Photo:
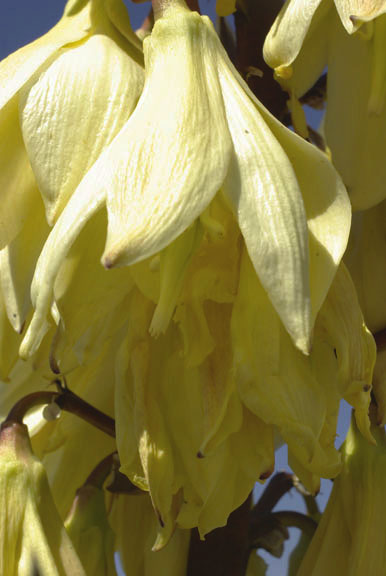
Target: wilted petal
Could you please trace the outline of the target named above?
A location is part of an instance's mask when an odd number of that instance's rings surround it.
[[[205,209],[220,187],[227,171],[231,144],[215,62],[216,45],[199,15],[184,9],[157,21],[151,35],[144,40],[144,49],[147,75],[144,90],[134,113],[109,148],[109,152],[105,159],[109,172],[104,184],[108,190],[107,203],[109,222],[105,252],[102,261],[106,267],[133,263],[154,254],[169,244],[191,224]],[[170,34],[173,38],[173,50],[170,50]]]

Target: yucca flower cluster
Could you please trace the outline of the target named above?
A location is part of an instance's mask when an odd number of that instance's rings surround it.
[[[385,94],[382,34],[386,2],[287,1],[267,37],[263,54],[289,96],[294,130],[287,128],[263,106],[232,63],[209,18],[189,9],[184,0],[153,0],[153,29],[135,35],[122,0],[69,0],[59,23],[44,36],[0,62],[0,180],[3,199],[0,208],[0,391],[4,421],[0,437],[0,484],[4,486],[0,538],[0,573],[114,575],[116,552],[126,573],[140,576],[192,574],[195,529],[202,538],[226,524],[230,515],[244,505],[257,481],[264,482],[275,470],[275,447],[287,444],[290,466],[310,495],[318,492],[321,478],[337,478],[329,505],[298,574],[324,574],[327,565],[316,557],[314,542],[324,541],[329,562],[330,523],[340,527],[331,503],[357,483],[367,484],[374,463],[385,439],[376,426],[386,424],[384,361],[379,335],[386,327],[384,292],[386,268],[383,118]],[[307,125],[299,102],[328,64],[327,106],[322,151],[308,141]],[[352,429],[341,451],[334,446],[341,399],[353,406]],[[243,573],[265,573],[265,564],[247,546]],[[347,495],[346,530],[351,534],[363,518]],[[242,9],[244,2],[217,1],[220,17]],[[360,72],[347,61],[351,57],[369,74],[362,90],[358,86]],[[21,508],[19,500],[23,490],[29,495]]]

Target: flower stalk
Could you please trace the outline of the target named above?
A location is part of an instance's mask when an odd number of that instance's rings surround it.
[[[71,413],[86,421],[110,436],[115,438],[115,423],[113,419],[88,403],[72,392],[67,388],[63,388],[60,392],[46,391],[35,392],[27,395],[20,399],[12,408],[2,426],[5,426],[12,422],[22,423],[24,418],[28,411],[37,406],[47,404],[54,403],[61,409]]]

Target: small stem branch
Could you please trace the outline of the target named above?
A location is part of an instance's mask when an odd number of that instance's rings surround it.
[[[313,536],[318,526],[317,522],[310,517],[304,514],[294,511],[279,511],[271,514],[275,519],[279,520],[282,524],[288,528],[293,527],[298,528],[308,535]]]
[[[53,403],[57,404],[62,410],[69,412],[81,418],[110,436],[115,438],[115,420],[86,402],[65,387],[61,392],[42,391],[30,394],[24,397],[16,403],[10,411],[4,423],[11,422],[15,422],[22,423],[27,412],[33,407]]]
[[[287,493],[290,489],[294,487],[294,478],[292,474],[285,472],[280,472],[274,475],[266,487],[262,495],[251,511],[251,521],[252,525],[256,518],[257,522],[261,517],[269,513],[275,506],[285,493]]]

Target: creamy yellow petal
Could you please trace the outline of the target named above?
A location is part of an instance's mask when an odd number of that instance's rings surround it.
[[[132,289],[133,283],[129,268],[107,271],[100,265],[100,255],[103,249],[106,226],[106,213],[101,211],[81,233],[69,253],[57,279],[54,292],[55,300],[61,320],[61,325],[51,349],[51,359],[54,357],[62,372],[68,369],[66,357],[74,352],[79,363],[90,363],[96,360],[106,343],[114,337],[127,320],[124,301]]]
[[[9,320],[15,331],[20,333],[23,329],[26,318],[31,306],[30,295],[30,287],[37,259],[50,230],[45,220],[44,208],[38,191],[36,189],[33,201],[33,214],[25,222],[17,237],[6,247],[0,251],[0,279],[6,308]]]
[[[197,221],[170,245],[162,251],[160,259],[160,294],[158,303],[154,313],[150,327],[150,333],[154,336],[158,336],[161,332],[165,332],[175,309],[177,300],[180,294],[184,280],[185,274],[190,263],[193,253],[199,244],[202,237],[202,230]]]
[[[64,14],[61,20],[46,34],[29,44],[21,48],[17,51],[9,56],[0,63],[0,111],[20,89],[31,77],[39,67],[43,65],[56,51],[67,44],[76,42],[87,36],[91,25],[91,17],[90,13],[93,2],[87,2],[86,5],[74,6],[73,10]]]
[[[105,0],[103,8],[104,7],[110,21],[115,27],[129,42],[132,48],[130,51],[130,56],[141,64],[143,64],[142,43],[135,32],[132,29],[128,12],[126,7],[121,0]]]
[[[39,70],[23,88],[20,93],[20,123],[27,152],[46,206],[47,220],[52,225],[56,220],[71,195],[103,149],[109,144],[132,113],[141,92],[143,80],[143,70],[108,36],[96,33],[79,45],[60,51],[55,60]]]
[[[166,547],[158,551],[153,551],[152,547],[157,534],[158,523],[148,494],[141,496],[130,496],[120,495],[114,500],[111,515],[111,522],[116,535],[116,545],[125,573],[135,576],[156,576],[160,574],[171,576],[180,576],[186,573],[190,538],[190,531],[177,529]]]
[[[356,34],[349,36],[343,28],[337,14],[330,23],[331,30],[330,51],[331,56],[328,63],[328,104],[325,122],[325,133],[326,141],[331,151],[332,161],[339,172],[347,188],[354,210],[364,210],[381,202],[385,197],[385,189],[386,169],[383,152],[386,145],[386,111],[384,95],[381,99],[382,106],[379,113],[370,112],[369,105],[371,94],[374,59],[373,45],[375,38],[367,40]],[[385,65],[383,64],[378,72],[385,78]],[[386,15],[379,18],[386,22]],[[380,54],[382,59],[384,50]]]
[[[335,481],[331,495],[324,513],[298,572],[298,576],[316,576],[349,574],[353,576],[360,576],[365,573],[378,574],[383,572],[385,561],[385,533],[378,528],[382,524],[385,512],[384,481],[386,463],[385,440],[385,432],[383,428],[373,427],[372,431],[378,443],[372,446],[363,437],[352,422],[346,440],[341,449],[344,463],[342,471]]]
[[[231,145],[214,58],[216,46],[198,14],[183,10],[176,14],[163,18],[156,23],[151,34],[144,42],[146,69],[145,87],[135,112],[109,148],[109,153],[105,160],[109,165],[109,174],[104,183],[108,190],[107,203],[109,222],[105,252],[102,261],[106,267],[133,263],[154,254],[169,244],[201,214],[219,189],[226,173]]]
[[[309,144],[299,137],[281,127],[273,118],[266,116],[272,130],[282,144],[292,164],[302,192],[306,212],[309,236],[310,282],[312,317],[313,324],[320,308],[325,298],[343,255],[347,245],[350,230],[351,218],[351,209],[349,199],[344,185],[339,175],[333,167],[327,157],[314,146]]]
[[[63,519],[67,516],[76,491],[83,483],[94,467],[108,454],[117,449],[114,439],[73,414],[62,413],[57,421],[51,422],[34,436],[32,440],[34,448],[42,459],[47,472],[54,500]],[[70,389],[99,409],[112,416],[113,412],[113,389],[115,352],[117,345],[116,341],[107,345],[96,360],[88,366],[75,369],[66,377]],[[76,466],[71,465],[74,461],[78,462]]]
[[[0,112],[0,234],[0,250],[13,240],[31,214],[36,196],[36,182],[27,155],[19,126],[17,97],[14,97]]]
[[[1,505],[3,512],[0,524],[0,572],[12,576],[28,576],[37,570],[42,576],[86,576],[84,571],[61,521],[52,497],[43,464],[32,454],[27,428],[19,423],[1,430],[0,463]]]
[[[264,45],[264,59],[271,68],[276,69],[286,68],[290,66],[299,54],[304,40],[311,25],[312,20],[320,4],[327,3],[320,0],[286,0],[286,1],[270,30],[266,38]]]
[[[324,154],[287,129],[272,116],[254,96],[238,74],[233,75],[252,101],[265,122],[280,145],[285,151],[292,166],[304,203],[309,233],[309,254],[310,268],[309,277],[311,296],[311,318],[308,325],[308,330],[312,329],[316,316],[325,297],[347,244],[351,218],[350,204],[343,183],[327,158]],[[303,319],[308,309],[303,302]],[[287,328],[287,324],[277,307],[278,312]],[[303,266],[307,271],[307,264],[303,260]],[[299,282],[295,285],[299,290]],[[303,330],[303,338],[307,332]],[[308,333],[308,341],[310,341],[310,333]],[[315,186],[319,188],[315,193]],[[290,315],[292,310],[287,310]],[[319,176],[315,177],[316,172]]]
[[[323,440],[323,431],[329,408],[326,391],[323,383],[319,381],[317,371],[313,371],[313,354],[307,357],[295,348],[281,324],[253,270],[249,258],[244,256],[241,267],[239,293],[234,307],[232,326],[235,371],[240,395],[247,407],[266,423],[277,426],[283,438],[303,466],[318,475],[335,476],[339,470],[339,458],[333,447]]]
[[[380,15],[386,13],[386,4],[385,0],[334,0],[338,13],[345,28],[350,35],[358,29],[362,22],[366,22],[374,19]]]
[[[219,70],[227,116],[234,146],[234,151],[223,189],[233,205],[248,252],[256,271],[274,306],[296,345],[304,352],[309,351],[311,336],[311,318],[309,284],[307,233],[307,223],[301,191],[289,159],[250,99],[235,78],[236,71],[232,70],[231,65],[225,58],[219,60]]]
[[[70,199],[66,207],[55,226],[50,233],[41,253],[37,264],[31,290],[31,297],[35,312],[21,346],[20,353],[21,357],[28,357],[36,351],[49,325],[47,318],[53,299],[53,290],[56,278],[62,264],[73,243],[89,219],[99,210],[105,199],[105,190],[99,187],[98,174],[91,170],[86,175],[77,190]]]
[[[339,373],[342,396],[355,408],[355,415],[359,429],[369,440],[373,441],[370,431],[370,424],[368,413],[371,400],[371,387],[373,370],[375,362],[376,350],[374,339],[364,324],[363,316],[359,306],[354,285],[345,266],[341,263],[325,302],[318,317],[318,328],[325,331],[331,345],[335,348],[339,366]]]
[[[320,2],[311,2],[292,0],[285,5],[272,26],[267,36],[263,49],[264,57],[269,65],[274,68],[276,78],[282,86],[286,90],[294,97],[298,98],[311,88],[322,73],[327,63],[328,55],[329,25],[328,19],[330,12],[334,10],[332,0],[324,0]]]

